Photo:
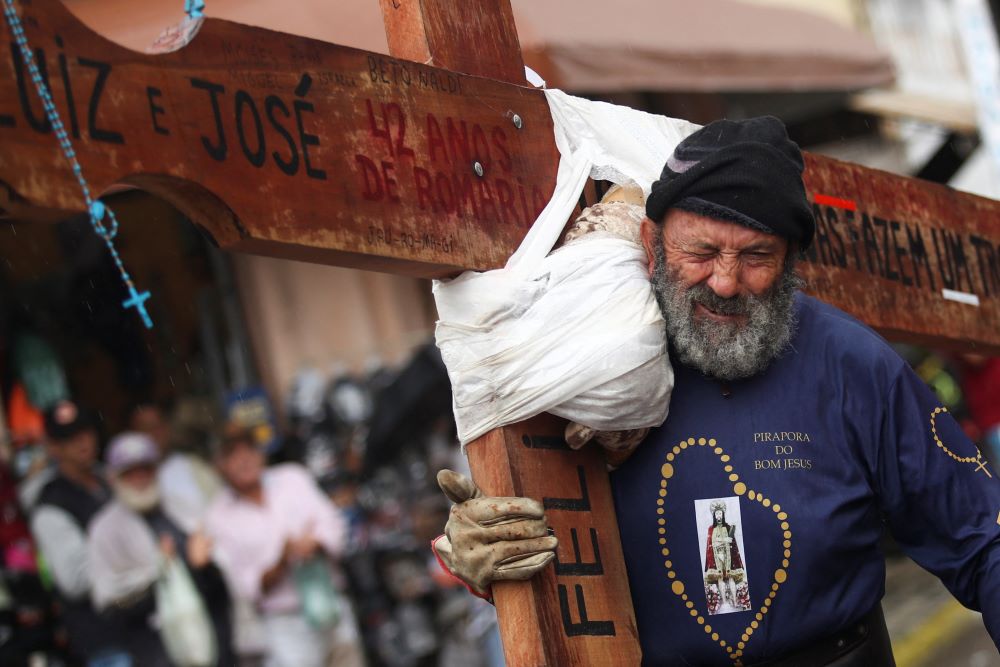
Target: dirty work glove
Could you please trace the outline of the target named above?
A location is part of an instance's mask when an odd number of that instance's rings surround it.
[[[617,431],[599,431],[575,422],[569,422],[565,430],[565,439],[569,447],[573,449],[579,449],[588,442],[592,440],[603,448],[607,465],[610,470],[614,470],[626,461],[647,435],[650,429],[645,428]]]
[[[445,468],[437,474],[438,484],[447,497],[454,502],[444,534],[433,541],[432,548],[445,569],[463,581],[475,595],[491,600],[491,584],[496,581],[528,579],[547,565],[555,556],[558,541],[548,530],[541,503],[530,498],[508,497],[486,497],[469,478]]]

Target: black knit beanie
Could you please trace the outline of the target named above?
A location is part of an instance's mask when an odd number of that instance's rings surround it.
[[[646,203],[646,215],[655,222],[661,222],[670,208],[677,208],[720,220],[741,224],[760,231],[777,235],[797,243],[800,250],[808,248],[814,236],[815,224],[802,181],[803,161],[800,149],[788,136],[784,124],[772,115],[739,121],[719,120],[711,123],[683,140],[668,160]]]

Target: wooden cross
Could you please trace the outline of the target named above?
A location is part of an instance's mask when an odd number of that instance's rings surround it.
[[[141,188],[172,203],[225,249],[428,277],[447,277],[464,270],[503,266],[553,192],[558,159],[544,93],[527,86],[509,0],[381,0],[391,57],[219,20],[205,19],[189,44],[170,53],[143,55],[115,45],[86,28],[56,0],[20,0],[20,15],[94,192],[123,184]],[[805,178],[819,227],[804,273],[814,294],[862,319],[891,339],[990,353],[1000,351],[1000,203],[934,185],[808,154]],[[609,483],[600,455],[591,449],[573,453],[563,445],[561,420],[544,415],[490,433],[468,446],[475,479],[487,494],[540,497],[561,544],[556,564],[530,582],[496,585],[495,596],[508,665],[637,665],[640,653]],[[85,209],[78,187],[58,148],[14,48],[0,56],[0,207],[17,219],[53,220]],[[193,36],[181,30],[172,34],[179,46]]]

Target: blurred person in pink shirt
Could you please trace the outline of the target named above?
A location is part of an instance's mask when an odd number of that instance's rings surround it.
[[[215,556],[226,574],[233,594],[253,604],[266,630],[267,667],[315,667],[364,665],[357,625],[347,599],[340,595],[336,620],[323,624],[309,617],[301,592],[310,593],[300,575],[307,565],[315,575],[317,561],[323,565],[317,570],[330,578],[322,583],[328,588],[334,574],[331,560],[341,556],[346,542],[346,522],[304,467],[291,463],[265,468],[265,457],[248,429],[235,424],[226,425],[217,448],[217,466],[227,486],[214,500],[205,517],[205,530],[215,544]]]

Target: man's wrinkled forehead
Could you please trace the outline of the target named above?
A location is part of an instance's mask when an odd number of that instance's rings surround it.
[[[781,236],[752,229],[742,225],[722,220],[718,220],[679,209],[671,209],[664,220],[663,229],[663,237],[666,242],[687,250],[783,253],[788,245],[788,241]]]

